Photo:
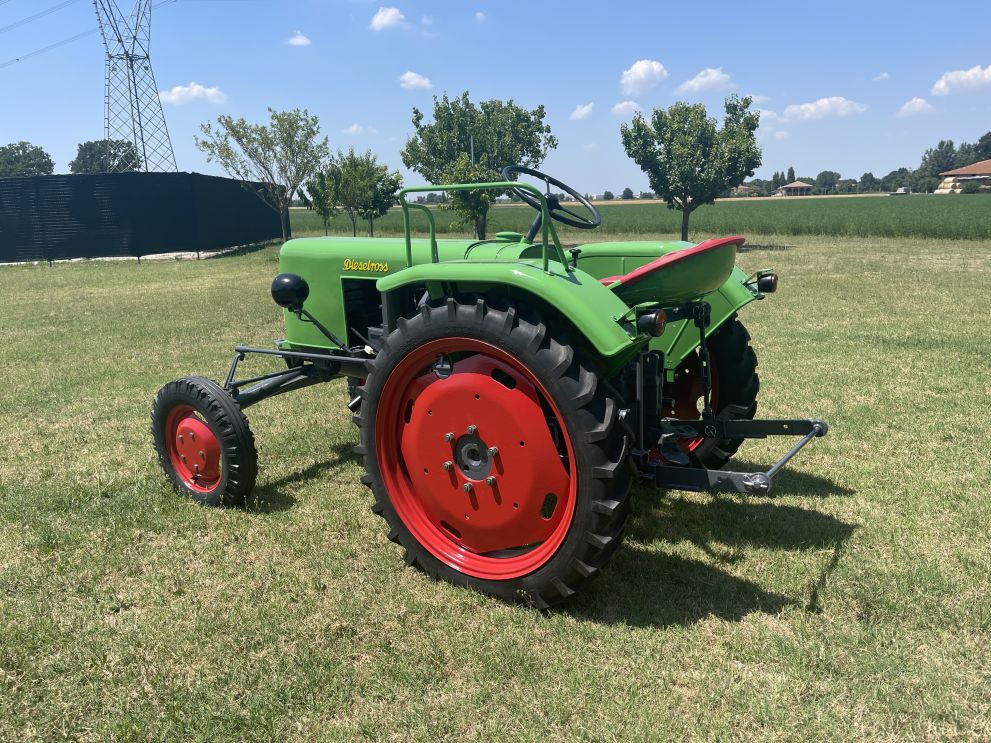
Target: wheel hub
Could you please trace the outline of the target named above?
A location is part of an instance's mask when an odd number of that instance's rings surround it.
[[[457,439],[454,447],[455,453],[455,462],[459,470],[467,479],[476,480],[482,480],[489,476],[492,469],[492,458],[489,453],[487,444],[478,436],[474,434],[466,434]]]
[[[176,472],[190,488],[206,492],[214,488],[221,478],[221,454],[219,441],[206,423],[196,416],[192,408],[184,406],[175,410],[170,414],[166,432],[171,462]]]

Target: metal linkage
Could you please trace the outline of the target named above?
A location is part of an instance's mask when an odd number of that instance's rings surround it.
[[[827,435],[828,425],[822,420],[771,420],[765,421],[729,420],[712,422],[698,421],[674,421],[677,425],[686,424],[680,431],[689,431],[683,435],[717,438],[765,438],[770,435],[805,435],[766,471],[751,473],[658,465],[644,472],[659,488],[670,489],[740,493],[766,495],[771,492],[774,477],[797,453],[815,438]],[[697,428],[687,424],[698,424]]]
[[[237,345],[223,388],[237,401],[242,409],[273,396],[344,376],[363,378],[368,376],[371,360],[349,356],[270,349],[262,349]],[[274,372],[240,380],[235,380],[238,365],[250,353],[278,356],[286,360],[299,360],[299,364],[284,371]],[[241,389],[247,385],[253,385],[245,389]]]

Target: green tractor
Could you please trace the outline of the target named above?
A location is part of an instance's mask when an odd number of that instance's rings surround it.
[[[639,483],[666,489],[768,494],[778,469],[828,427],[820,420],[755,420],[758,393],[757,360],[736,311],[776,290],[777,275],[765,270],[749,277],[734,264],[741,236],[697,243],[647,241],[594,243],[563,249],[553,221],[592,230],[602,223],[598,209],[568,185],[528,167],[504,168],[502,182],[407,188],[400,193],[405,238],[303,238],[284,244],[271,294],[285,314],[285,338],[270,349],[237,346],[224,384],[193,376],[169,383],[158,392],[152,411],[152,436],[162,467],[177,491],[205,504],[239,504],[250,494],[257,476],[257,454],[243,410],[265,398],[346,376],[365,472],[361,479],[374,495],[373,511],[387,521],[389,539],[403,547],[406,562],[431,575],[504,599],[547,608],[572,596],[604,568],[621,541],[631,509],[631,488]],[[411,193],[470,189],[510,190],[537,212],[526,235],[501,231],[491,240],[437,239],[432,210],[407,200]],[[779,435],[801,437],[766,473],[723,470],[744,439]],[[281,356],[287,369],[237,380],[238,365],[251,353]],[[417,211],[427,217],[429,237],[412,239],[409,218]],[[521,175],[537,178],[544,188],[516,180]]]

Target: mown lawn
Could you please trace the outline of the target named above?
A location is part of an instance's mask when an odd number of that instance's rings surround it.
[[[387,541],[350,451],[356,440],[340,381],[270,400],[248,411],[261,456],[257,497],[247,509],[201,509],[174,496],[154,462],[148,429],[148,408],[158,386],[186,373],[222,377],[235,341],[267,343],[280,335],[280,316],[266,294],[277,265],[276,249],[204,261],[89,262],[0,268],[0,740],[245,740],[457,739],[478,740],[991,739],[991,459],[989,448],[991,241],[758,237],[739,260],[748,269],[776,266],[782,277],[780,293],[743,311],[761,361],[763,414],[823,416],[833,429],[797,458],[773,499],[640,491],[630,534],[603,577],[564,609],[550,614],[509,606],[428,579],[403,565],[399,549]],[[755,442],[742,450],[743,465],[767,465],[780,443]]]

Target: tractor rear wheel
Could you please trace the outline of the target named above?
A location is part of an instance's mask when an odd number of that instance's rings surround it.
[[[603,568],[620,542],[630,507],[631,472],[627,464],[627,441],[618,424],[619,404],[600,384],[590,358],[570,341],[562,326],[549,323],[535,312],[503,299],[466,298],[425,306],[386,337],[365,385],[357,390],[363,399],[357,420],[366,473],[362,480],[375,494],[374,512],[388,521],[390,539],[404,547],[406,561],[433,576],[506,600],[546,608],[568,598]]]
[[[235,401],[216,382],[200,377],[189,377],[170,382],[159,391],[154,401],[151,414],[151,426],[155,449],[164,472],[177,492],[205,505],[240,505],[254,487],[257,471],[257,454],[253,437],[245,417]]]
[[[750,335],[735,314],[708,337],[712,381],[711,406],[718,417],[751,419],[756,415],[759,385],[757,356],[750,345]],[[684,419],[700,419],[703,390],[700,361],[696,350],[679,364],[672,396],[675,404],[664,414]],[[692,461],[692,466],[719,469],[725,466],[743,443],[743,439],[686,439],[679,440],[679,445]]]

